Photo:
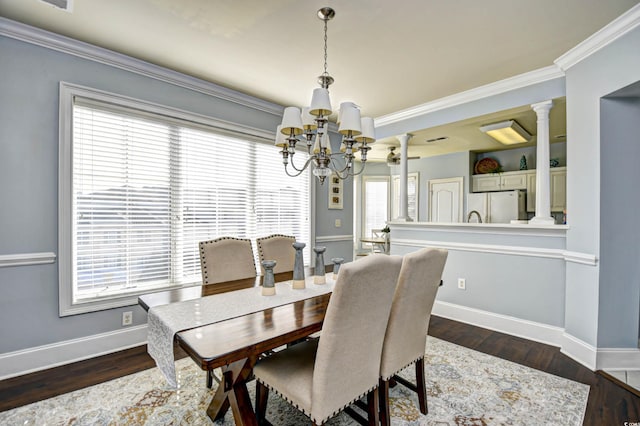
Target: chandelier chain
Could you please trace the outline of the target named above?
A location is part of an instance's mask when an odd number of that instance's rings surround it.
[[[324,21],[324,75],[328,75],[328,71],[327,70],[328,66],[327,64],[328,60],[327,49],[327,43],[328,39],[327,34],[328,21],[326,18]]]

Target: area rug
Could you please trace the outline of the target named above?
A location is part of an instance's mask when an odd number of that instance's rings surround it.
[[[589,389],[586,385],[542,372],[434,338],[429,336],[425,361],[429,415],[422,415],[417,408],[417,395],[400,385],[391,389],[390,397],[392,424],[406,426],[431,425],[582,425]],[[214,391],[205,388],[205,373],[189,359],[181,359],[176,364],[179,386],[178,390],[170,390],[157,367],[151,369],[46,400],[0,413],[0,425],[213,425],[234,425],[231,409],[222,421],[214,423],[204,414]],[[267,417],[274,425],[309,425],[308,419],[273,392],[269,398]],[[342,413],[330,420],[327,425],[357,425],[348,415]],[[414,368],[410,367],[400,374],[409,380],[414,381]],[[248,387],[253,401],[255,389],[253,381]]]

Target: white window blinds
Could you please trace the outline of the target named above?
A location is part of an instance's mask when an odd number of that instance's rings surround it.
[[[73,302],[78,303],[173,286],[201,283],[198,242],[222,236],[233,236],[253,239],[274,233],[289,234],[310,245],[310,185],[308,173],[292,179],[284,173],[278,151],[275,147],[242,136],[159,114],[106,104],[76,97],[73,104],[72,187],[72,212]],[[309,260],[308,247],[304,259]]]

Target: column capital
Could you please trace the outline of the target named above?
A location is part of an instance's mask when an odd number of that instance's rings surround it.
[[[545,112],[546,111],[548,112],[553,106],[553,100],[547,100],[545,101],[540,102],[533,104],[531,104],[531,108],[537,113]]]
[[[396,136],[396,137],[401,143],[405,143],[409,141],[412,136],[413,138],[413,134],[407,133],[405,134],[404,134]]]

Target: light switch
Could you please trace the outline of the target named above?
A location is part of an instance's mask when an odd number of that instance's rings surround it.
[[[341,228],[341,219],[335,219],[335,227],[339,228],[340,226]]]

